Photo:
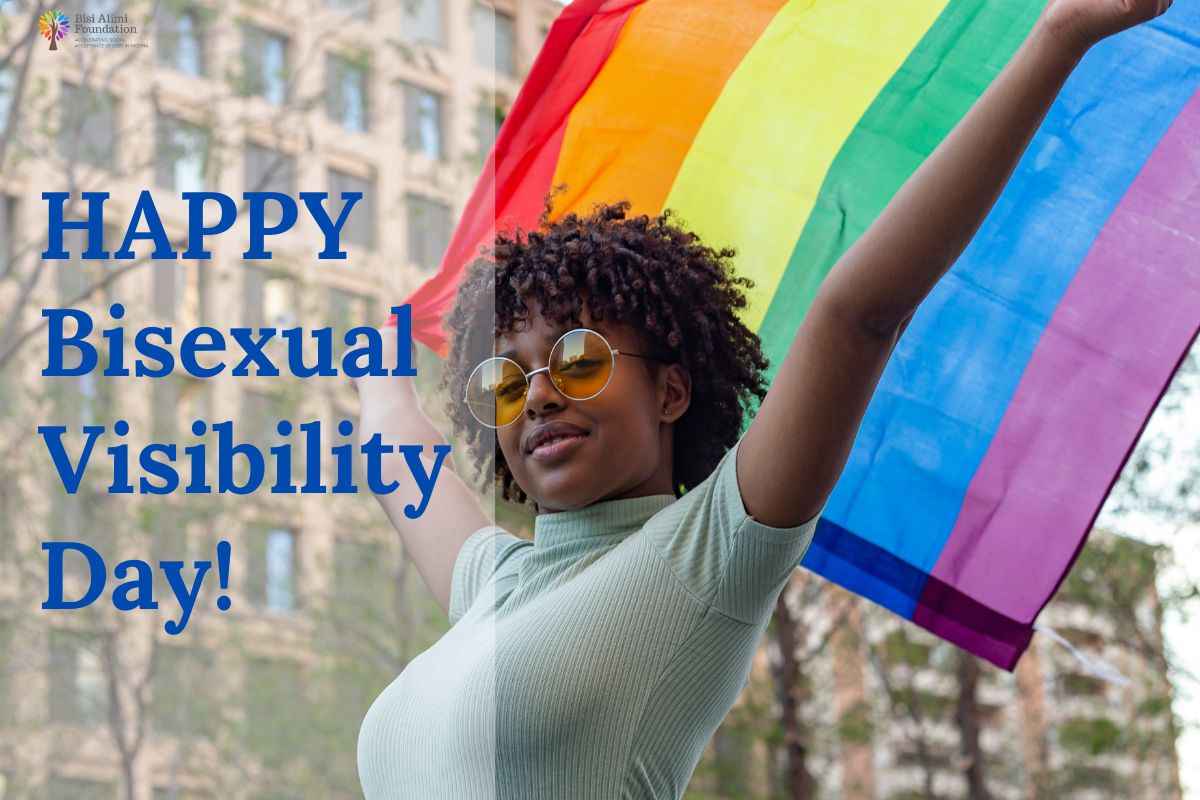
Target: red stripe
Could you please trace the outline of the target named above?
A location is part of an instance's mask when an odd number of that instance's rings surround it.
[[[450,307],[465,264],[477,256],[479,245],[492,243],[497,228],[511,230],[518,225],[524,229],[536,227],[557,164],[570,112],[589,87],[611,53],[628,18],[644,0],[578,0],[559,14],[498,136],[437,273],[404,302],[413,304],[413,337],[445,356],[447,343],[441,320]]]

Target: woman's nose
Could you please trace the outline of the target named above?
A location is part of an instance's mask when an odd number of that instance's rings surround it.
[[[526,412],[531,415],[543,413],[548,409],[561,408],[564,398],[552,381],[548,373],[543,371],[531,376],[526,401]]]

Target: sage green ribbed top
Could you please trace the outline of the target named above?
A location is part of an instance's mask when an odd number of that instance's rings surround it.
[[[464,543],[454,566],[450,603],[451,628],[437,643],[414,659],[371,705],[357,741],[360,777],[367,800],[432,799],[595,800],[680,797],[710,738],[748,681],[751,662],[777,597],[811,541],[818,517],[788,530],[762,525],[746,514],[736,479],[734,446],[707,479],[680,498],[663,495],[600,502],[579,510],[537,515],[533,543],[496,527],[481,528]]]

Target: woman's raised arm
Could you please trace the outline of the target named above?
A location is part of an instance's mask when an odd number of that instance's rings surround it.
[[[448,612],[453,568],[462,545],[471,534],[493,523],[479,505],[471,490],[452,469],[441,469],[424,512],[415,520],[404,514],[405,505],[420,505],[421,493],[402,454],[394,453],[383,456],[380,479],[383,485],[395,480],[400,486],[393,492],[376,496],[425,582],[442,608]],[[362,442],[379,433],[385,445],[421,445],[430,455],[422,457],[427,474],[432,474],[434,463],[433,446],[446,444],[446,440],[424,413],[412,378],[397,376],[362,377],[356,381],[362,409],[358,430]],[[386,329],[383,338],[385,344],[384,363],[395,363],[395,329]]]
[[[870,399],[899,336],[920,303],[966,248],[999,196],[1036,131],[1075,66],[1092,45],[1104,38],[1157,16],[1168,8],[1171,0],[1050,0],[1020,49],[964,117],[901,188],[871,226],[837,262],[823,281],[762,405],[739,447],[738,474],[747,511],[762,523],[786,528],[808,520],[821,510],[843,470]]]

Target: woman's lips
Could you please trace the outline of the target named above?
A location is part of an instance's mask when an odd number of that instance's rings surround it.
[[[556,460],[569,453],[581,445],[587,434],[564,434],[538,446],[529,454],[532,459],[540,461],[551,461]]]

